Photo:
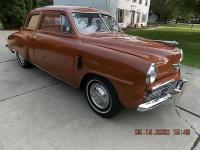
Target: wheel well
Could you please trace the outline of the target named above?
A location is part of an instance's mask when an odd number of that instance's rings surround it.
[[[99,75],[92,73],[89,73],[85,74],[81,81],[80,88],[81,89],[83,89],[85,84],[87,83],[85,83],[89,77],[96,77],[94,76],[98,77],[97,76],[105,79],[106,80],[114,87],[112,83],[106,78],[100,75]]]
[[[81,89],[83,89],[86,82],[89,77],[93,76],[97,76],[97,75],[92,73],[89,73],[85,74],[81,81],[80,88]]]

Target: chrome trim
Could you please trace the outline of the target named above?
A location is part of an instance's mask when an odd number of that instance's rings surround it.
[[[184,57],[183,49],[178,49],[181,55],[179,62],[180,60],[180,63],[183,61]]]
[[[90,88],[88,92],[89,92],[89,95],[93,103],[99,108],[104,110],[105,109],[109,106],[110,102],[110,96],[108,91],[107,90],[102,84],[98,83],[92,83],[90,86]]]
[[[174,89],[173,93],[170,94],[173,94],[183,93],[184,88],[185,90],[185,84],[189,81],[187,79],[183,79],[181,80],[180,80],[176,88],[177,89]]]
[[[178,72],[181,68],[181,64],[180,63],[178,64],[173,64],[173,66]]]
[[[168,94],[165,96],[161,98],[155,99],[145,103],[141,104],[137,107],[137,111],[143,112],[148,111],[163,104],[163,103],[167,102],[174,97],[176,98],[176,95],[180,94],[178,93],[183,93],[184,90],[186,86],[186,83],[189,81],[185,79],[181,79],[183,80],[179,80],[176,87],[173,92]],[[169,81],[155,88],[163,87],[161,86],[168,84],[172,82],[172,80]]]
[[[146,82],[147,84],[151,84],[154,83],[158,75],[158,72],[157,67],[155,63],[152,63],[151,66],[150,66],[146,76]],[[155,78],[153,82],[150,81],[153,75],[152,74],[152,70],[155,71]]]
[[[157,86],[152,87],[152,90],[155,90],[161,87],[166,85],[175,81],[174,79],[172,80],[170,80],[164,83],[156,85]]]
[[[183,82],[186,83],[189,81],[186,79],[182,79]]]
[[[179,45],[179,42],[175,41],[168,41],[158,40],[154,40],[155,42],[159,42],[170,45]]]
[[[106,26],[109,32],[111,32],[110,28],[108,26],[101,15],[100,11],[99,13],[98,13],[103,22]]]
[[[149,102],[145,103],[142,104],[138,106],[137,111],[144,112],[152,109],[156,107],[169,100],[172,98],[171,94],[168,94],[168,95],[164,97],[157,100],[153,100]]]

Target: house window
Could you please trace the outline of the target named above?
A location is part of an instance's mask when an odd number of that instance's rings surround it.
[[[145,0],[145,6],[148,6],[148,0]]]
[[[124,21],[124,9],[118,9],[117,12],[117,17],[118,23],[123,23]]]
[[[139,0],[139,4],[142,4],[142,0]]]
[[[141,12],[138,12],[137,17],[137,23],[141,22],[140,21]]]
[[[146,22],[147,15],[146,14],[142,14],[142,22]]]

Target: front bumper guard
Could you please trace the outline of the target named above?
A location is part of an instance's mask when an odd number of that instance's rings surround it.
[[[158,99],[152,100],[148,102],[141,104],[137,107],[137,111],[142,112],[148,111],[153,109],[154,108],[159,106],[162,105],[162,104],[167,102],[177,95],[183,93],[184,90],[186,86],[186,83],[189,81],[185,79],[181,79],[183,80],[179,80],[177,85],[175,89],[174,88],[173,92],[170,93],[163,97]]]

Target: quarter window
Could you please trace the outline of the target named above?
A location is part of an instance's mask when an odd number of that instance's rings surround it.
[[[124,15],[125,17],[124,13],[125,13],[124,9],[118,9],[117,12],[117,17],[118,23],[123,23],[124,21]]]
[[[40,16],[41,15],[33,15],[30,20],[27,26],[27,28],[32,30],[36,30],[37,26]]]
[[[66,17],[67,16],[65,16],[61,14],[60,16],[61,22],[61,32],[64,33],[72,33],[72,30],[68,21]]]

